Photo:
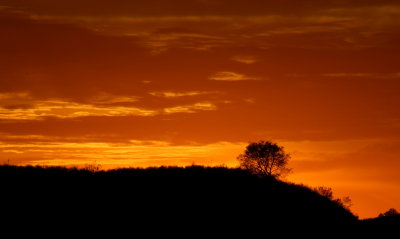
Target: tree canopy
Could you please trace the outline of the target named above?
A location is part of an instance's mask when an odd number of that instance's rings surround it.
[[[268,176],[279,177],[285,175],[292,170],[286,167],[289,159],[290,159],[290,155],[285,152],[283,147],[277,145],[276,143],[268,141],[261,141],[257,142],[251,142],[246,148],[243,154],[240,154],[237,158],[240,163],[240,167],[250,171],[255,174],[262,176]]]

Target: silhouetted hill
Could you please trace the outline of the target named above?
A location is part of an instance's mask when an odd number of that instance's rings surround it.
[[[178,226],[187,225],[202,225],[215,226],[230,225],[230,228],[251,228],[255,229],[276,224],[341,225],[357,223],[357,217],[337,203],[319,195],[307,187],[284,182],[271,178],[260,178],[240,169],[210,168],[195,166],[183,168],[173,167],[166,167],[142,169],[122,169],[96,172],[58,167],[32,167],[0,166],[1,189],[4,207],[10,220],[37,220],[36,216],[41,215],[50,220],[64,220],[72,217],[72,221],[87,220],[114,220],[125,218],[125,222],[133,223],[138,221],[156,225],[165,224]]]
[[[400,225],[400,215],[395,215],[391,216],[387,216],[372,218],[361,220],[362,224],[369,225],[396,225],[396,226]]]

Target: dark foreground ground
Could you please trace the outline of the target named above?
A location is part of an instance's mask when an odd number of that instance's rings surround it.
[[[372,225],[383,223],[392,223],[397,220],[386,219],[387,221],[376,220],[360,221],[349,211],[341,205],[318,194],[306,187],[283,182],[272,178],[260,178],[239,169],[192,167],[182,168],[172,167],[168,168],[128,169],[95,172],[88,170],[69,169],[58,167],[18,167],[5,165],[0,167],[2,217],[12,224],[27,223],[37,223],[47,226],[57,224],[90,224],[105,225],[116,222],[133,227],[142,225],[158,227],[165,226],[178,228],[190,226],[201,230],[207,228],[225,228],[229,230],[270,230],[276,225],[306,225],[313,229],[316,225],[337,227],[357,226],[365,224]]]

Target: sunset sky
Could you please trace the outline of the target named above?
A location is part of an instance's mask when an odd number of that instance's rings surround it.
[[[271,140],[283,146],[292,156],[290,166],[294,171],[286,180],[313,186],[331,186],[336,197],[349,196],[353,202],[352,211],[362,218],[374,217],[392,207],[400,208],[400,1],[393,0],[195,0],[0,0],[0,163],[73,166],[100,163],[103,168],[175,165],[239,166],[236,157],[250,141]]]

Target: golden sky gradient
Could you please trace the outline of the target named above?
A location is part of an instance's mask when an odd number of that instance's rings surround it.
[[[400,22],[400,2],[387,0],[306,0],[302,1],[286,0],[91,0],[0,0],[0,160],[11,164],[70,165],[100,164],[105,168],[137,166],[186,165],[192,164],[237,166],[236,157],[251,140],[274,140],[292,154],[291,168],[295,171],[287,180],[314,186],[331,186],[337,197],[350,196],[354,204],[352,210],[362,218],[375,216],[391,207],[400,207]]]

